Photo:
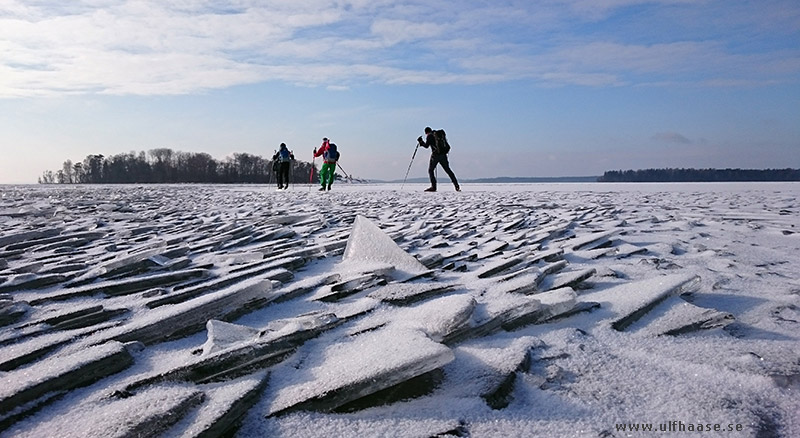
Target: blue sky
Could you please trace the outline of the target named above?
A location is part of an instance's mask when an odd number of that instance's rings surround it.
[[[65,159],[77,161],[94,152],[108,155],[159,148],[208,153],[220,160],[238,151],[268,156],[284,141],[300,159],[311,160],[311,152],[326,135],[339,145],[346,172],[363,178],[402,179],[423,127],[445,128],[452,146],[451,163],[459,178],[506,176],[581,176],[602,174],[606,170],[659,167],[730,167],[753,168],[800,167],[800,4],[795,0],[543,0],[471,1],[297,0],[247,1],[0,0],[0,183],[34,183],[44,170],[58,170]],[[427,151],[416,157],[410,176],[425,176]]]

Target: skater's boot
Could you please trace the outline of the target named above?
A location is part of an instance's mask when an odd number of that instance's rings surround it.
[[[426,192],[436,192],[436,187],[430,187],[424,190]]]
[[[331,189],[331,187],[330,183],[327,187],[327,190],[330,191]]]
[[[326,189],[326,187],[324,186],[320,188],[319,191],[325,191]]]

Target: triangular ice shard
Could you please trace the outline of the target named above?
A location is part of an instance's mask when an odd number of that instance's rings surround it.
[[[356,325],[353,333],[364,332],[373,328],[386,326],[395,327],[403,327],[408,329],[421,331],[434,341],[439,342],[468,322],[475,309],[476,302],[469,294],[458,294],[444,297],[435,298],[413,306],[400,309],[396,312],[379,312],[369,317],[365,318]]]
[[[172,385],[163,385],[150,388],[129,398],[114,400],[86,401],[51,419],[38,424],[31,429],[23,431],[21,436],[33,437],[50,436],[57,430],[59,437],[72,438],[121,437],[163,437],[168,430],[197,407],[203,403],[206,397],[204,393],[194,388]]]
[[[733,322],[734,318],[732,314],[712,309],[699,307],[687,302],[678,296],[672,296],[657,306],[650,313],[631,325],[628,331],[645,336],[674,335],[712,328],[723,327]]]
[[[491,340],[472,341],[465,345],[454,348],[455,360],[445,367],[446,378],[441,391],[455,397],[468,397],[472,394],[480,394],[484,401],[493,409],[501,409],[507,406],[513,398],[513,391],[518,372],[525,372],[530,368],[532,350],[545,347],[544,343],[537,338],[526,336],[510,338],[501,336]]]
[[[442,294],[450,291],[456,288],[457,284],[447,283],[430,282],[428,283],[395,283],[384,286],[370,293],[368,296],[391,304],[400,305],[406,305],[429,298],[432,296]]]
[[[229,323],[217,320],[209,320],[207,324],[208,338],[203,347],[203,352],[202,356],[205,357],[215,352],[223,350],[236,345],[249,342],[253,342],[258,338],[260,334],[259,330],[246,326]]]
[[[280,385],[268,410],[268,417],[292,411],[303,410],[329,412],[345,404],[440,368],[455,359],[453,353],[448,347],[430,340],[423,332],[401,328],[388,328],[366,333],[346,341],[325,346],[315,354],[309,356],[298,369],[292,365],[274,372],[273,376]]]
[[[3,375],[3,384],[0,388],[0,430],[21,418],[28,412],[54,400],[55,395],[88,385],[127,368],[133,363],[133,358],[120,342],[109,342],[102,345],[93,346],[73,354],[45,359],[23,369],[14,370]]]
[[[205,395],[205,400],[194,415],[188,416],[171,428],[160,435],[165,438],[204,438],[226,436],[230,436],[237,427],[246,413],[258,400],[269,380],[269,372],[262,371],[228,382],[207,384],[200,387]]]
[[[602,307],[610,311],[614,316],[611,325],[615,330],[622,331],[648,313],[656,306],[671,296],[685,292],[697,286],[700,280],[698,276],[687,274],[676,274],[667,276],[662,276],[620,285],[601,291],[582,296],[585,301],[591,301],[600,302]]]
[[[360,215],[356,217],[342,260],[348,264],[352,263],[367,262],[372,263],[381,262],[393,265],[397,272],[394,274],[399,276],[398,280],[414,277],[430,272],[427,268],[412,256],[399,247],[389,236],[368,219]]]

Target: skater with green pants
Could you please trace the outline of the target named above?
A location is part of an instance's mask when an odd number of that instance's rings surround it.
[[[330,142],[328,138],[323,138],[323,142],[319,149],[314,148],[314,158],[321,156],[323,157],[324,162],[320,171],[320,177],[321,187],[319,191],[331,190],[331,187],[334,181],[337,164],[339,157],[338,149],[335,144]]]

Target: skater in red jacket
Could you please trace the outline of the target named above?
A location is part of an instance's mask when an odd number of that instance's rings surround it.
[[[328,138],[323,138],[323,142],[319,149],[314,149],[314,157],[323,156],[324,161],[320,173],[320,178],[321,186],[320,191],[330,190],[335,178],[335,171],[337,166],[337,162],[339,158],[338,148],[335,144],[330,142]]]

